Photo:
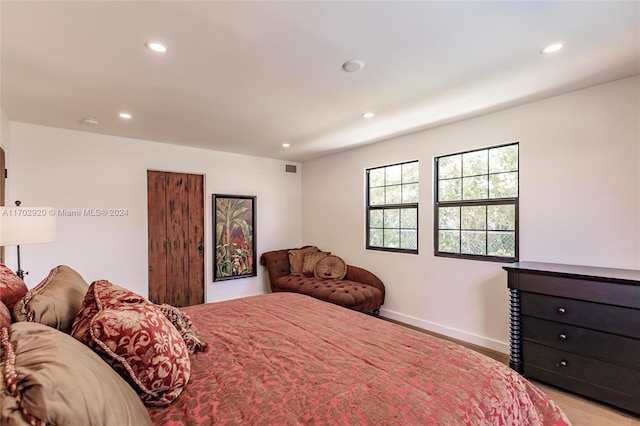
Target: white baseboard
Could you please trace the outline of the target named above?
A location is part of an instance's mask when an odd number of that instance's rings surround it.
[[[507,342],[503,342],[469,333],[439,324],[427,321],[407,315],[399,313],[383,308],[379,311],[381,316],[423,329],[486,348],[499,352],[509,354],[509,346]]]

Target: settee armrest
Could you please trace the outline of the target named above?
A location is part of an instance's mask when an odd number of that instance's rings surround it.
[[[369,271],[365,269],[351,265],[347,265],[347,273],[344,279],[346,280],[363,283],[363,284],[370,285],[380,290],[383,298],[382,301],[384,301],[385,295],[385,287],[383,283],[376,275]]]
[[[288,253],[290,249],[285,249],[281,250],[271,251],[263,253],[260,258],[260,264],[266,266],[271,284],[273,286],[277,279],[283,276],[290,274],[290,267]]]

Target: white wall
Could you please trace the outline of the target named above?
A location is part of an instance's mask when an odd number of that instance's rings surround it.
[[[440,155],[518,141],[520,145],[520,260],[640,269],[640,139],[639,78],[635,77],[579,91],[453,124],[416,133],[305,163],[303,177],[303,240],[342,257],[349,263],[370,269],[382,279],[387,289],[387,297],[382,311],[383,315],[451,336],[506,352],[508,339],[508,296],[506,274],[499,263],[433,257],[433,158]],[[420,161],[419,255],[401,254],[365,250],[365,184],[364,172],[367,168],[415,159]]]
[[[9,134],[10,136],[10,122],[4,110],[5,109],[0,108],[0,146],[4,149],[6,154],[8,150],[10,139]]]
[[[67,264],[75,269],[89,282],[99,279],[106,279],[144,295],[148,295],[147,278],[147,169],[205,174],[205,223],[206,301],[215,301],[263,293],[268,287],[268,278],[262,266],[258,266],[258,276],[212,283],[212,193],[257,195],[256,245],[258,257],[264,251],[299,245],[301,232],[301,174],[285,173],[285,162],[276,160],[164,144],[12,122],[7,206],[19,198],[25,206],[52,206],[58,209],[129,209],[127,217],[58,217],[58,239],[52,243],[21,246],[22,268],[31,272],[25,281],[32,288],[57,264]],[[7,247],[7,264],[15,269],[15,249]]]
[[[410,135],[305,163],[302,175],[284,173],[285,162],[12,122],[8,133],[5,114],[2,121],[2,145],[10,147],[7,205],[20,198],[24,205],[48,205],[58,208],[129,208],[130,215],[123,218],[59,217],[57,242],[22,247],[24,269],[31,271],[26,280],[30,287],[36,285],[52,267],[65,262],[79,271],[89,281],[104,278],[147,295],[147,240],[146,169],[206,174],[206,286],[207,302],[261,293],[269,286],[262,266],[258,277],[212,283],[211,248],[211,193],[257,194],[257,252],[312,243],[343,257],[348,263],[369,268],[381,277],[388,289],[383,315],[505,352],[508,338],[508,297],[505,274],[499,263],[437,258],[432,255],[432,166],[433,156],[516,141],[520,141],[520,258],[526,260],[640,269],[640,136],[639,79],[634,77]],[[420,255],[407,255],[364,250],[364,169],[417,158],[421,164]],[[15,267],[14,249],[7,248],[7,265]]]

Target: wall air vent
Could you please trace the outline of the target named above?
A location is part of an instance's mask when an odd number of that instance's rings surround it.
[[[292,165],[289,164],[285,165],[285,172],[290,173],[297,173],[297,167],[296,165]]]

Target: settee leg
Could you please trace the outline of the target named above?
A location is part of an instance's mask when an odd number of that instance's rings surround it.
[[[378,309],[374,309],[371,313],[374,317],[378,317],[380,313],[380,310]]]

